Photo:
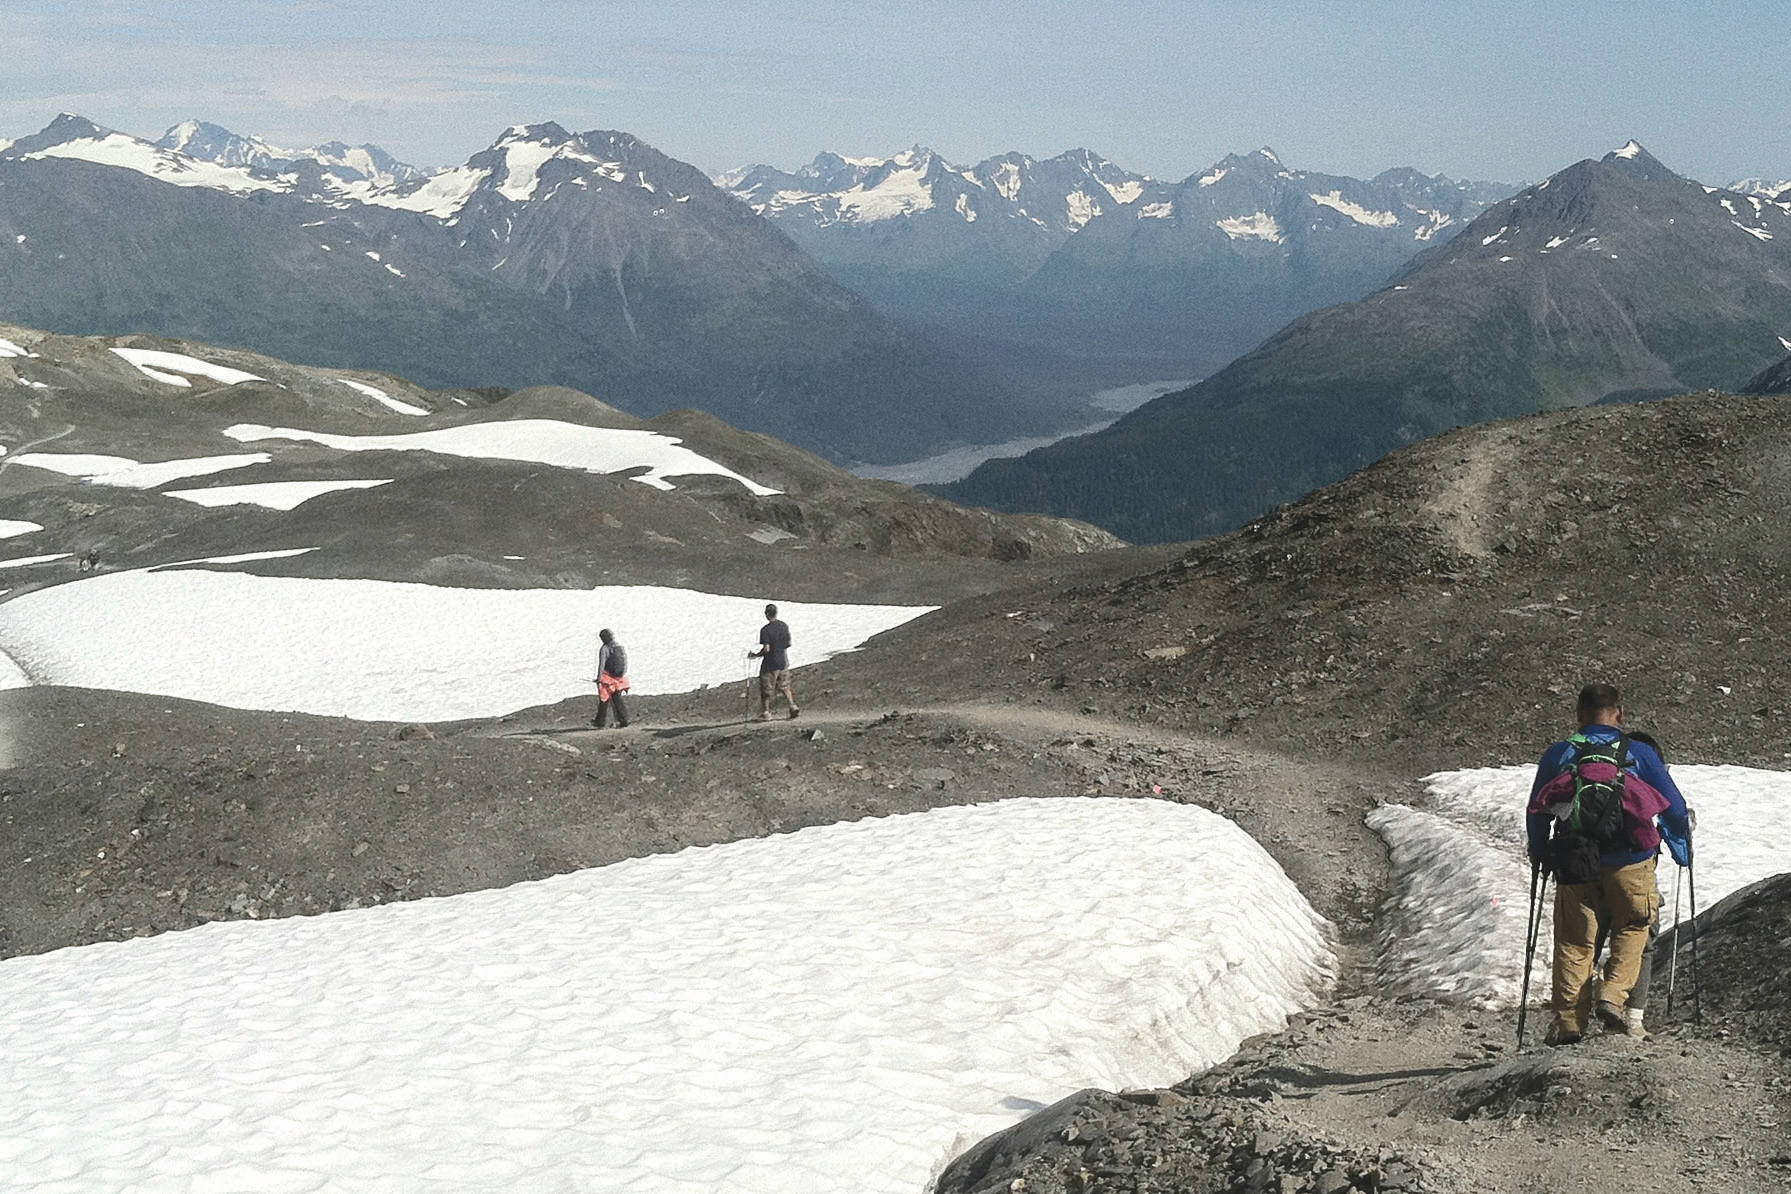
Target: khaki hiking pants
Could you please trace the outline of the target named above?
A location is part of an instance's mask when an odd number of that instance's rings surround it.
[[[1651,922],[1657,914],[1660,900],[1655,878],[1655,858],[1619,868],[1601,868],[1597,882],[1557,886],[1554,916],[1553,1009],[1559,1031],[1583,1034],[1590,1018],[1594,951],[1601,923],[1609,931],[1609,953],[1604,970],[1601,1000],[1622,1009],[1638,978]]]

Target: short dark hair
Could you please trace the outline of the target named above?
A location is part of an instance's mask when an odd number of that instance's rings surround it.
[[[767,604],[764,613],[767,618],[776,618],[778,613],[776,604]]]
[[[1618,689],[1613,685],[1602,683],[1593,683],[1585,686],[1579,693],[1576,706],[1576,713],[1582,719],[1605,710],[1614,710],[1621,707],[1621,697]]]
[[[613,642],[613,635],[610,629],[602,629],[600,632],[600,640],[605,643]]]

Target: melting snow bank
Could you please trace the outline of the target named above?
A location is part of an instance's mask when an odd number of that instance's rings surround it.
[[[961,1149],[1079,1087],[1165,1084],[1215,1063],[1313,1000],[1330,975],[1323,922],[1271,858],[1232,822],[1198,808],[1148,800],[1065,798],[946,808],[656,856],[502,889],[306,918],[229,924],[0,962],[0,1160],[12,1190],[488,1191],[502,1189],[668,1192],[845,1190],[915,1194]]]
[[[609,586],[586,590],[491,590],[369,580],[269,577],[194,568],[103,574],[18,597],[0,606],[0,646],[40,682],[161,694],[241,708],[306,712],[374,720],[431,721],[495,715],[579,695],[593,695],[597,631],[610,627],[629,648],[634,692],[648,696],[743,680],[746,650],[756,645],[764,600],[655,586]],[[792,666],[818,662],[935,607],[778,602],[793,631]]]
[[[1525,853],[1523,814],[1535,768],[1516,766],[1441,773],[1426,777],[1427,792],[1421,808],[1392,804],[1373,810],[1366,820],[1388,842],[1397,888],[1383,919],[1381,962],[1385,981],[1405,989],[1492,1007],[1515,1005],[1520,991],[1530,872]],[[1712,907],[1725,896],[1760,879],[1791,869],[1791,773],[1727,766],[1673,766],[1672,774],[1699,819],[1694,841],[1700,908]],[[1672,890],[1677,869],[1663,854],[1658,873],[1664,895],[1662,929],[1674,924]],[[1546,915],[1532,980],[1546,995],[1552,931]],[[1689,917],[1689,902],[1681,901],[1680,917]]]

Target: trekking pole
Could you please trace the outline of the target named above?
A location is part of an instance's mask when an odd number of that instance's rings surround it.
[[[1541,918],[1539,910],[1538,885],[1543,873],[1540,862],[1532,861],[1532,870],[1529,912],[1526,923],[1526,940],[1525,961],[1522,979],[1517,1034],[1518,1048],[1524,1046],[1528,1004],[1528,996],[1535,948],[1539,939]],[[1546,879],[1542,879],[1542,891],[1546,893]]]
[[[1691,927],[1693,1002],[1694,1007],[1693,1022],[1701,1024],[1701,974],[1699,962],[1698,945],[1697,907],[1695,891],[1695,870],[1693,864],[1688,862],[1686,869]]]
[[[1676,980],[1676,963],[1679,950],[1679,937],[1681,874],[1683,868],[1677,868],[1675,874],[1674,906],[1673,911],[1674,941],[1669,957],[1669,982],[1666,1009],[1669,1019],[1672,1014],[1674,1003]]]
[[[745,668],[743,694],[743,724],[750,724],[751,720],[752,676],[752,652],[747,652],[745,658]]]

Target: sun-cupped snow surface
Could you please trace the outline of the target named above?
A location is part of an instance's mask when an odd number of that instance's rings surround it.
[[[629,649],[635,693],[654,694],[743,681],[746,649],[756,647],[764,600],[653,586],[523,590],[471,589],[368,580],[265,577],[236,572],[164,568],[103,574],[15,598],[0,607],[0,646],[42,682],[177,696],[240,708],[309,712],[374,720],[429,721],[496,715],[594,692],[596,631],[610,627]],[[796,640],[789,653],[793,667],[816,662],[927,612],[933,607],[778,602]]]
[[[49,470],[84,479],[94,484],[145,489],[186,478],[217,473],[268,462],[273,458],[267,453],[246,453],[142,463],[127,457],[96,454],[71,454],[32,452],[9,458],[11,463]]]
[[[488,422],[393,435],[341,435],[248,424],[230,426],[223,433],[242,442],[281,439],[315,442],[342,450],[419,450],[471,458],[520,460],[605,474],[642,467],[648,471],[632,479],[663,490],[675,489],[666,477],[705,474],[732,478],[760,497],[777,493],[683,446],[679,439],[639,429],[600,428],[554,420],[524,419]]]
[[[5,539],[43,530],[43,525],[32,522],[21,520],[0,519],[0,539]]]
[[[111,351],[137,368],[147,376],[167,384],[186,386],[191,384],[184,375],[205,377],[226,384],[238,384],[249,381],[266,380],[259,376],[245,371],[215,364],[188,355],[164,351],[119,347],[113,347]]]
[[[391,478],[375,479],[272,482],[180,490],[163,490],[164,495],[208,507],[218,507],[230,505],[255,505],[277,510],[290,510],[306,501],[332,492],[373,488],[390,483]]]
[[[11,1191],[332,1191],[347,1194],[524,1190],[672,1194],[833,1191],[918,1194],[961,1149],[1080,1087],[1160,1086],[1212,1065],[1316,998],[1331,966],[1323,923],[1268,854],[1232,823],[1200,808],[1150,800],[1014,799],[849,823],[639,859],[501,889],[306,918],[232,923],[0,962],[0,1157]]]
[[[1397,883],[1382,942],[1384,978],[1406,989],[1492,1006],[1514,1004],[1520,989],[1530,873],[1524,846],[1524,813],[1535,768],[1514,766],[1441,773],[1426,778],[1426,795],[1418,808],[1391,803],[1371,812],[1368,823],[1388,842]],[[1791,870],[1791,827],[1784,815],[1791,802],[1791,773],[1726,766],[1672,766],[1674,779],[1699,819],[1694,842],[1700,909],[1761,878]],[[1678,869],[1663,852],[1657,874],[1663,893],[1662,928],[1673,924],[1672,891]],[[1552,935],[1546,914],[1536,959],[1545,995]],[[1690,916],[1689,901],[1681,901],[1680,917]]]
[[[388,408],[403,414],[415,416],[425,416],[433,413],[427,409],[395,398],[383,390],[368,383],[343,378],[339,378],[340,383],[377,401]]]

